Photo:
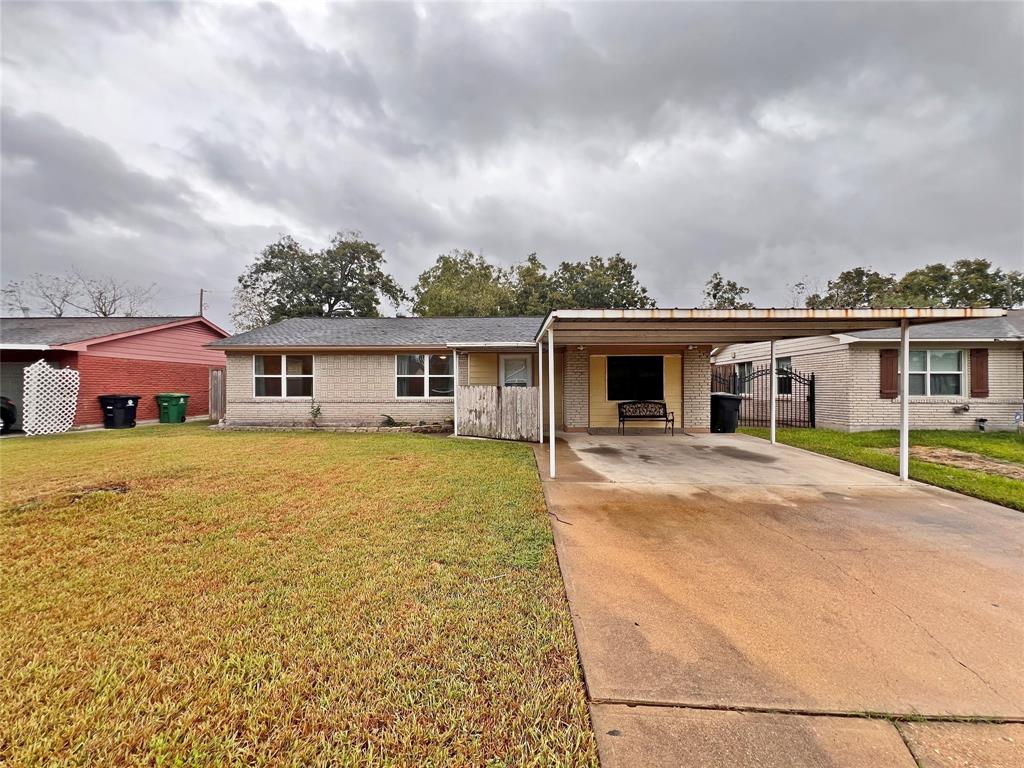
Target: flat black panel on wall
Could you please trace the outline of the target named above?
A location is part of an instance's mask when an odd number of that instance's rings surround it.
[[[607,397],[608,401],[629,400],[664,400],[664,358],[660,356],[608,356],[607,361]]]

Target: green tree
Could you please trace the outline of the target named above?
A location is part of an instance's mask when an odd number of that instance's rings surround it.
[[[946,264],[936,263],[906,273],[898,282],[895,288],[894,303],[901,306],[918,307],[940,307],[951,306],[950,299],[954,277],[951,269]]]
[[[499,316],[508,314],[508,308],[513,304],[509,283],[509,277],[505,270],[490,263],[483,257],[467,250],[455,250],[448,254],[440,255],[432,267],[421,273],[412,291],[413,313],[420,316]]]
[[[702,307],[714,309],[754,309],[754,304],[743,299],[749,293],[749,289],[739,285],[733,281],[724,279],[720,272],[716,272],[706,281]]]
[[[830,280],[825,293],[808,296],[806,302],[807,307],[871,307],[894,306],[921,307],[958,307],[991,306],[1012,308],[1024,302],[1024,275],[1019,271],[1004,271],[993,267],[990,261],[983,259],[961,259],[950,265],[934,263],[909,271],[898,279],[893,275],[883,275],[870,269],[858,268],[843,272],[834,280]]]
[[[291,317],[377,317],[381,299],[387,298],[396,306],[406,298],[403,290],[383,268],[385,259],[378,245],[364,240],[358,232],[338,233],[332,237],[328,247],[319,250],[307,249],[288,235],[267,246],[238,279],[238,289],[235,294],[233,318],[241,328],[264,320],[274,322]]]
[[[618,308],[625,309],[654,307],[655,302],[648,294],[647,290],[636,278],[636,264],[617,254],[606,260],[599,256],[593,256],[588,261],[574,262],[562,262],[551,276],[552,305],[562,308]]]
[[[510,304],[507,308],[509,315],[527,316],[544,315],[555,306],[551,279],[546,267],[534,253],[530,253],[524,263],[514,265],[508,273],[509,295]]]
[[[981,258],[956,260],[949,271],[950,278],[943,291],[936,291],[925,297],[935,302],[925,306],[946,306],[953,307],[990,306],[1012,308],[1024,304],[1024,274],[1020,271],[1011,271],[1005,272],[999,268],[993,269],[991,262]],[[913,272],[905,276],[904,281],[911,276]]]
[[[806,306],[810,308],[875,307],[892,306],[895,300],[897,282],[894,275],[884,275],[870,268],[857,267],[840,273],[834,280],[829,280],[825,292],[812,294],[806,298]]]

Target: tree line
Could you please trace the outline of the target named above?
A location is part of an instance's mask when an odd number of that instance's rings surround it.
[[[382,301],[388,301],[397,308],[408,303],[414,316],[513,316],[545,314],[550,308],[635,308],[654,307],[654,301],[636,276],[636,264],[617,254],[607,258],[596,256],[580,262],[563,262],[551,271],[534,252],[512,267],[504,267],[466,249],[440,255],[407,292],[385,269],[385,257],[379,245],[364,240],[358,232],[337,233],[324,249],[307,248],[288,236],[266,247],[240,277],[234,292],[233,320],[237,330],[250,329],[291,317],[377,317]]]
[[[377,316],[385,298],[397,307],[409,302],[413,316],[496,316],[541,315],[554,308],[650,308],[656,304],[636,274],[637,265],[618,254],[606,258],[599,256],[576,262],[564,261],[550,270],[535,253],[508,268],[466,249],[440,255],[407,292],[384,270],[385,260],[381,248],[352,232],[336,234],[326,249],[308,249],[288,236],[265,248],[241,276],[235,292],[235,323],[237,328],[251,328],[294,316]],[[899,307],[1018,306],[1024,302],[1024,275],[1019,271],[1003,271],[984,259],[962,259],[948,265],[936,262],[898,276],[862,267],[842,271],[821,289],[811,290],[806,279],[790,286],[790,305],[812,308],[866,307]],[[715,271],[705,283],[702,304],[704,308],[741,309],[754,308],[749,289]]]
[[[287,236],[265,247],[239,277],[234,290],[232,318],[239,332],[292,317],[378,317],[386,300],[397,310],[408,304],[414,316],[498,316],[541,315],[554,308],[651,308],[656,303],[636,276],[637,265],[620,255],[562,262],[550,270],[534,252],[508,268],[466,249],[440,255],[407,292],[386,270],[383,249],[354,232],[338,232],[324,248],[310,248]],[[881,273],[868,266],[842,271],[822,288],[811,288],[807,279],[790,286],[790,305],[817,308],[858,307],[899,307],[1020,306],[1024,301],[1024,275],[1019,271],[1003,271],[984,259],[962,259],[949,264],[935,263],[898,275]],[[34,275],[27,281],[11,282],[2,290],[5,307],[19,311],[35,310],[57,317],[76,311],[95,316],[135,315],[150,304],[155,286],[132,286],[111,278],[95,279],[73,272],[58,276]],[[749,289],[715,271],[704,285],[703,308],[753,308]]]

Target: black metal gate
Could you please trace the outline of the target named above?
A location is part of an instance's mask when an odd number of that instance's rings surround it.
[[[712,392],[725,392],[742,395],[743,399],[739,415],[739,426],[766,427],[770,424],[771,387],[770,365],[739,364],[714,367],[712,373]],[[816,422],[815,407],[815,373],[805,374],[789,368],[778,367],[777,409],[776,420],[777,426],[796,427],[814,427]]]

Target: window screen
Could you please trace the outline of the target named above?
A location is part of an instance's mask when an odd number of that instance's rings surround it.
[[[628,400],[664,400],[663,356],[609,356],[607,367],[607,396],[609,401]]]

